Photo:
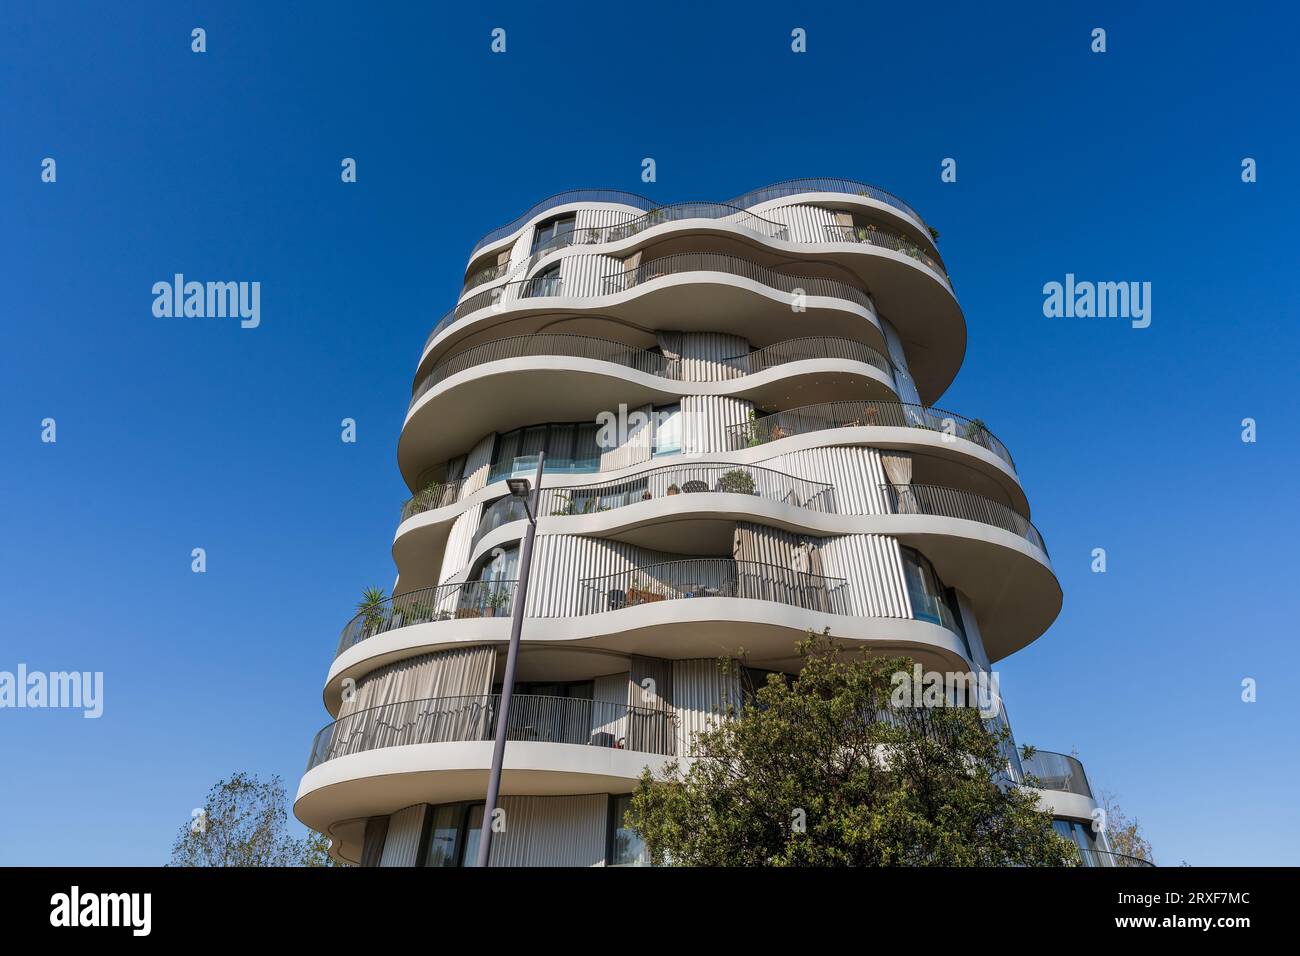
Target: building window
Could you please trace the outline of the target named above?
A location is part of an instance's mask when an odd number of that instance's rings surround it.
[[[658,456],[682,453],[682,416],[680,403],[668,406],[663,406],[654,410],[654,444],[653,455]]]
[[[557,296],[561,294],[561,285],[560,264],[556,263],[538,273],[530,279],[526,287],[526,297],[547,296]]]
[[[1100,866],[1107,865],[1108,857],[1099,856],[1097,852],[1105,847],[1099,846],[1091,822],[1070,819],[1054,818],[1052,822],[1053,829],[1060,835],[1071,841],[1078,847],[1084,866]]]
[[[646,866],[651,863],[643,839],[632,830],[623,824],[631,802],[631,794],[611,795],[607,857],[607,864],[613,866]]]
[[[965,641],[964,630],[959,622],[959,612],[953,599],[953,592],[945,587],[928,559],[912,548],[902,547],[900,551],[903,562],[903,571],[912,608],[913,618],[938,624],[951,630]]]
[[[532,477],[536,469],[539,451],[546,451],[546,474],[551,475],[559,473],[593,473],[599,470],[601,452],[598,443],[599,426],[594,422],[530,426],[500,435],[495,444],[493,460],[488,480],[492,482],[511,477]]]
[[[534,231],[531,252],[535,253],[544,246],[549,247],[563,243],[563,239],[557,238],[572,234],[576,226],[576,214],[569,214],[551,219],[537,225]]]
[[[429,867],[454,867],[475,865],[484,809],[484,803],[456,803],[429,807],[426,816],[424,839],[425,849],[423,865]]]

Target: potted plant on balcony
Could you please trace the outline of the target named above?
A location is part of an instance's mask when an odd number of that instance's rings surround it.
[[[676,495],[680,493],[680,487],[675,483],[669,485],[665,493],[670,496]]]
[[[750,473],[742,469],[731,469],[720,476],[717,487],[718,492],[752,495],[756,494],[754,477]]]
[[[357,612],[362,618],[362,632],[364,637],[369,637],[378,632],[383,625],[387,617],[385,610],[385,604],[389,600],[383,588],[368,587],[363,589],[361,601],[356,605]]]
[[[755,447],[761,444],[761,440],[758,433],[757,422],[757,415],[755,410],[752,408],[748,410],[747,419],[743,432],[745,443],[747,447]]]
[[[566,516],[572,514],[572,496],[566,493],[556,491],[554,499],[556,505],[555,509],[551,511],[551,516]]]
[[[504,588],[499,588],[489,593],[485,606],[483,616],[488,617],[492,617],[497,616],[498,612],[503,611],[510,602],[511,596],[510,591]]]

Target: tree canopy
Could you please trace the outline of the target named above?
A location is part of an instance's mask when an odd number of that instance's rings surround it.
[[[744,707],[697,736],[692,757],[684,764],[675,760],[657,775],[646,770],[633,796],[626,824],[643,837],[652,863],[697,866],[779,866],[1070,865],[1079,862],[1074,844],[1053,832],[1050,812],[1038,808],[1035,795],[1008,782],[1004,749],[1010,731],[989,732],[974,709],[955,706],[892,708],[893,675],[913,669],[911,659],[874,657],[845,650],[828,637],[811,635],[798,646],[803,663],[797,677],[771,674]]]
[[[265,782],[241,772],[212,786],[203,806],[181,828],[172,849],[170,865],[189,867],[235,867],[336,866],[328,855],[329,839],[313,831],[304,839],[295,838],[287,832],[286,794],[278,775]]]

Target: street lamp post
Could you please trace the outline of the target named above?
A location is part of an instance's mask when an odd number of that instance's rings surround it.
[[[537,511],[541,501],[540,489],[545,461],[545,451],[539,454],[534,483],[531,488],[532,503],[530,507],[530,485],[527,479],[511,479],[507,482],[511,495],[522,499],[529,522],[522,545],[519,560],[517,588],[512,611],[511,632],[499,706],[493,754],[479,843],[477,850],[477,867],[487,867],[489,858],[494,814],[498,800],[508,726],[508,719],[513,690],[536,529]]]

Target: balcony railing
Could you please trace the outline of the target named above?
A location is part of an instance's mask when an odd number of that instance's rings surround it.
[[[741,598],[779,603],[810,610],[839,614],[848,614],[848,583],[845,579],[828,577],[759,562],[718,558],[700,558],[671,561],[580,580],[579,614],[595,614],[643,604],[703,597]]]
[[[836,192],[864,196],[884,203],[904,212],[923,225],[924,221],[918,212],[906,202],[881,188],[856,181],[837,178],[803,178],[790,180],[753,190],[730,201],[730,205],[746,208],[786,196],[814,192]]]
[[[413,392],[412,405],[436,384],[464,370],[495,361],[532,356],[559,356],[588,359],[612,363],[637,371],[673,380],[680,379],[681,363],[659,353],[621,343],[588,336],[566,333],[542,333],[504,338],[462,351],[439,363],[419,382]]]
[[[565,191],[544,199],[513,220],[488,232],[476,243],[471,252],[471,260],[484,247],[518,230],[528,221],[546,211],[564,205],[581,202],[622,204],[645,210],[653,209],[658,204],[654,200],[620,190],[583,188]]]
[[[858,402],[836,402],[802,407],[781,412],[728,427],[732,450],[756,446],[794,435],[845,427],[878,426],[914,428],[942,433],[967,439],[994,453],[1014,469],[1014,462],[1008,450],[987,428],[981,420],[970,420],[948,412],[915,404],[873,400]]]
[[[1048,751],[1036,751],[1030,756],[1021,759],[1024,774],[1028,777],[1036,778],[1038,783],[1032,784],[1040,789],[1067,792],[1091,798],[1093,795],[1081,762],[1071,756]]]
[[[788,225],[763,218],[738,207],[720,203],[691,202],[667,205],[653,209],[644,215],[626,222],[606,226],[572,229],[559,234],[537,246],[535,253],[542,253],[577,245],[590,245],[623,240],[664,223],[692,219],[708,219],[727,222],[764,237],[782,239],[788,237]]]
[[[462,290],[462,294],[485,283],[506,276],[511,270],[511,262],[509,260],[483,268],[467,279]]]
[[[542,333],[509,337],[472,347],[443,360],[420,379],[413,390],[411,405],[440,382],[464,370],[495,361],[532,356],[562,356],[607,362],[669,380],[680,381],[683,377],[683,360],[666,357],[662,353],[599,338],[569,333]],[[822,359],[842,359],[870,365],[892,376],[892,363],[876,349],[853,340],[833,337],[806,337],[783,342],[744,354],[722,359],[718,367],[726,377],[741,377],[792,362]]]
[[[785,341],[724,360],[725,365],[739,376],[752,374],[793,362],[824,359],[842,359],[870,365],[892,377],[894,369],[892,362],[876,349],[854,340],[834,337],[805,337]]]
[[[539,515],[553,517],[583,515],[607,511],[649,500],[667,498],[679,495],[730,493],[757,496],[823,513],[835,513],[834,488],[830,485],[798,478],[761,466],[720,463],[692,463],[661,467],[608,483],[542,489]],[[489,532],[506,524],[527,519],[527,513],[522,498],[506,495],[485,508],[469,544],[472,551]]]
[[[741,258],[720,253],[680,253],[647,261],[634,268],[604,276],[605,291],[611,293],[621,292],[656,278],[694,272],[720,272],[746,279],[791,294],[801,291],[806,295],[833,297],[852,302],[874,313],[874,306],[869,295],[859,288],[837,280],[819,277],[792,276]]]
[[[505,304],[527,298],[563,295],[562,277],[556,274],[548,274],[502,284],[463,299],[443,316],[435,326],[426,340],[426,348],[441,331],[460,319],[481,309]]]
[[[451,505],[459,501],[465,485],[465,478],[456,480],[431,484],[415,494],[403,506],[400,519],[404,521],[417,514]]]
[[[422,744],[493,741],[500,712],[500,694],[476,696],[446,697],[390,703],[347,714],[322,729],[314,739],[307,770],[338,757],[390,747]],[[676,730],[672,712],[603,701],[514,694],[507,723],[507,740],[570,744],[630,750],[649,754],[674,755],[676,747]]]
[[[820,277],[791,276],[741,258],[720,253],[681,253],[648,261],[635,268],[603,276],[604,293],[620,292],[659,276],[701,271],[722,272],[751,280],[775,289],[792,294],[801,289],[805,294],[846,299],[874,312],[874,306],[869,295],[859,288],[837,280]],[[560,275],[552,274],[504,283],[465,297],[436,323],[426,340],[425,349],[445,329],[459,320],[484,308],[502,306],[524,298],[563,295],[564,289]],[[536,253],[530,263],[542,254]]]
[[[660,467],[611,483],[543,489],[539,514],[554,516],[584,515],[619,508],[645,501],[685,494],[729,493],[755,496],[820,512],[835,513],[834,486],[798,478],[761,466],[720,463],[692,463]]]
[[[1081,860],[1081,865],[1085,867],[1113,867],[1136,868],[1155,867],[1156,863],[1128,855],[1107,851],[1079,848]]]
[[[722,205],[742,209],[775,199],[811,192],[836,192],[864,196],[897,208],[923,225],[924,221],[916,210],[900,198],[879,187],[852,180],[837,178],[804,178],[780,182],[750,191]],[[488,232],[476,243],[471,252],[471,260],[484,247],[515,232],[531,219],[546,211],[564,205],[581,202],[621,204],[649,211],[660,207],[656,201],[643,196],[613,189],[588,188],[564,191],[539,202],[511,221]]]
[[[517,581],[476,581],[425,588],[398,595],[354,616],[342,631],[336,655],[367,639],[398,628],[430,622],[471,618],[508,616],[512,613]]]
[[[948,276],[943,266],[915,243],[904,237],[873,226],[862,227],[850,225],[826,225],[825,229],[829,242],[847,242],[868,244],[902,253],[923,263],[947,280]]]
[[[1030,521],[1004,504],[967,491],[941,486],[911,483],[907,484],[882,484],[880,488],[890,511],[895,514],[915,514],[939,516],[969,520],[1001,528],[1022,537],[1046,553],[1046,546],[1040,534]]]

